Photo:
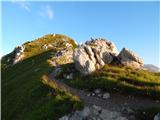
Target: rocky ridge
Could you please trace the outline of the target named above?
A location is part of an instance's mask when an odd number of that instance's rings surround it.
[[[133,52],[125,48],[122,49],[120,53],[118,51],[114,43],[105,39],[101,38],[97,39],[91,39],[91,40],[86,42],[86,43],[79,46],[74,50],[73,57],[74,62],[77,69],[78,70],[83,74],[86,75],[91,73],[101,68],[106,64],[122,65],[129,66],[135,68],[141,68],[139,67],[143,66],[143,60],[140,58]]]

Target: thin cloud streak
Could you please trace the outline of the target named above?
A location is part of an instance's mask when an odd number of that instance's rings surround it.
[[[41,10],[40,12],[39,10],[39,15],[43,17],[47,17],[49,20],[53,20],[54,18],[54,12],[52,8],[48,5],[44,6],[43,6]]]
[[[25,0],[18,0],[20,1],[16,0],[12,0],[11,2],[17,4],[18,5],[25,10],[29,12],[31,11],[30,6],[30,4]]]
[[[46,6],[46,13],[49,19],[52,20],[54,16],[53,11],[50,6]]]

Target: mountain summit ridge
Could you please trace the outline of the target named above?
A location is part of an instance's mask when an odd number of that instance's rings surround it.
[[[137,60],[127,49],[124,49],[124,54],[120,55],[120,61],[116,56],[114,60],[113,58],[112,54],[108,53],[104,54],[104,65],[99,70],[98,67],[92,72],[86,75],[84,75],[77,69],[79,66],[75,67],[75,61],[73,58],[72,54],[76,51],[82,47],[82,53],[84,53],[86,58],[81,54],[79,54],[85,62],[86,64],[80,66],[84,68],[84,70],[87,70],[89,66],[87,60],[95,59],[95,63],[102,62],[101,56],[97,50],[101,50],[101,47],[98,47],[92,44],[92,50],[90,45],[87,50],[86,46],[77,46],[74,40],[64,35],[56,34],[50,34],[37,39],[34,41],[24,43],[22,48],[18,47],[19,50],[15,49],[14,51],[9,54],[4,56],[1,60],[1,69],[2,77],[1,81],[2,87],[2,119],[9,120],[13,119],[20,120],[35,120],[58,119],[67,114],[72,113],[83,108],[86,103],[100,104],[93,101],[96,99],[100,99],[101,102],[104,98],[100,97],[104,95],[109,95],[111,102],[105,101],[105,107],[107,107],[109,103],[112,107],[106,109],[106,111],[114,106],[112,102],[114,93],[118,94],[123,97],[127,95],[131,98],[126,97],[127,101],[133,101],[130,103],[135,103],[135,101],[139,101],[143,104],[144,108],[148,108],[152,105],[158,107],[151,116],[153,119],[153,116],[160,108],[158,103],[150,99],[153,98],[159,101],[160,91],[160,74],[141,69],[133,68],[126,65],[119,65],[121,61],[126,62],[125,57],[130,60],[131,58],[131,62]],[[117,98],[121,102],[115,102],[115,109],[117,106],[120,110],[122,106],[124,106],[125,101],[119,97],[114,96],[116,100]],[[77,94],[74,94],[66,89],[65,89],[58,83],[63,83],[63,85],[68,86],[75,89]],[[106,94],[100,95],[95,95],[93,91],[96,89],[100,89]],[[136,112],[139,112],[138,109],[140,106],[135,107],[135,104],[134,104],[129,104],[131,108],[137,110],[134,114],[136,117]],[[83,98],[90,101],[84,102],[79,95],[83,90]],[[106,50],[110,49],[114,46],[108,44],[106,46]],[[149,102],[143,103],[144,98]],[[88,96],[88,93],[91,93],[91,96]],[[104,107],[102,101],[101,107]],[[140,100],[139,96],[143,98],[143,99]],[[108,112],[109,116],[112,112]],[[13,61],[18,60],[17,63]],[[110,64],[106,64],[107,61]],[[140,105],[138,102],[136,105]],[[21,57],[19,56],[24,55]]]

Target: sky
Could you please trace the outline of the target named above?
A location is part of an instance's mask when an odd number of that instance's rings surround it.
[[[160,3],[156,2],[144,2],[114,1],[115,2],[107,1],[100,1],[102,2],[94,1],[95,2],[85,1],[78,2],[72,1],[68,2],[62,1],[61,2],[51,1],[46,2],[42,1],[37,2],[35,1],[25,1],[27,0],[17,1],[14,0],[6,2],[4,0],[1,5],[1,22],[2,26],[1,33],[1,45],[2,47],[1,54],[4,55],[12,51],[14,47],[22,44],[27,41],[31,41],[44,35],[52,33],[64,34],[74,39],[78,43],[82,43],[91,38],[105,38],[109,40],[114,42],[117,47],[119,51],[124,47],[128,48],[136,53],[143,59],[146,64],[152,64],[160,66],[160,48],[159,27]]]

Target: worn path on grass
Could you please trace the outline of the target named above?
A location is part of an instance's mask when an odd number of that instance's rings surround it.
[[[108,99],[99,98],[99,97],[88,96],[86,95],[90,92],[83,90],[81,90],[71,87],[59,80],[56,80],[54,77],[53,73],[52,72],[49,76],[49,80],[52,80],[56,82],[58,86],[62,89],[65,89],[69,91],[73,94],[79,97],[85,104],[85,105],[89,106],[94,105],[101,106],[102,108],[107,109],[111,111],[115,111],[120,112],[122,108],[123,107],[125,106],[130,108],[134,110],[141,109],[156,108],[160,108],[160,100],[154,100],[150,98],[146,97],[134,96],[130,95],[130,96],[119,93],[110,93],[110,98]]]

